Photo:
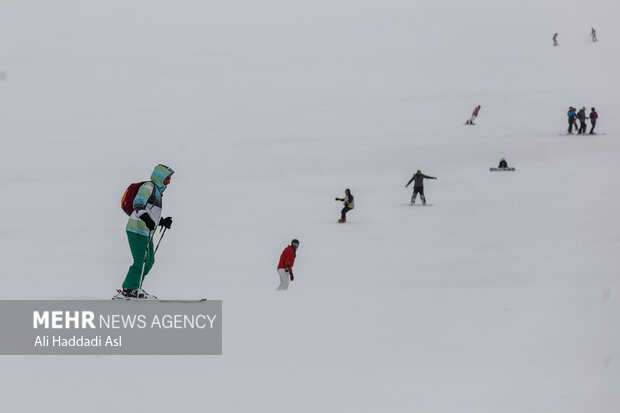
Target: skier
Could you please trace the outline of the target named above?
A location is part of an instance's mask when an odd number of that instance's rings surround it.
[[[475,107],[475,108],[470,119],[466,122],[466,124],[471,125],[475,125],[475,123],[474,122],[478,115],[481,106],[479,105]]]
[[[299,245],[299,241],[297,239],[293,239],[290,245],[285,248],[281,255],[279,263],[277,269],[280,279],[280,284],[277,290],[280,291],[284,291],[288,289],[289,284],[289,280],[292,281],[294,280],[293,270],[293,266],[296,256],[296,251]]]
[[[594,134],[594,132],[593,132],[596,125],[596,122],[598,118],[598,114],[593,106],[589,115],[589,118],[591,122],[591,129],[589,133],[590,134]]]
[[[558,37],[558,33],[556,32],[553,36],[553,42],[554,42],[553,46],[558,46],[557,37]]]
[[[572,134],[572,130],[575,125],[576,117],[576,108],[570,106],[567,114],[569,126],[568,131],[569,134]]]
[[[340,201],[344,202],[344,206],[341,212],[341,219],[338,220],[339,223],[346,223],[346,215],[350,210],[354,208],[354,198],[352,194],[351,193],[350,189],[345,189],[345,197],[343,198],[335,198],[335,201]]]
[[[150,181],[145,182],[138,191],[133,202],[134,211],[131,215],[126,226],[127,235],[133,259],[133,263],[129,269],[122,287],[121,295],[126,298],[157,299],[154,295],[149,294],[141,288],[142,280],[149,272],[154,264],[153,237],[157,225],[170,229],[172,222],[172,217],[161,218],[163,192],[170,183],[173,169],[161,164],[155,167]]]
[[[593,42],[597,42],[598,41],[597,38],[597,33],[595,29],[593,28],[591,28],[591,37]]]
[[[586,120],[587,119],[586,114],[586,108],[582,107],[577,114],[577,118],[579,121],[579,127],[578,134],[585,134],[587,129]]]
[[[418,192],[419,194],[424,206],[426,204],[426,198],[425,200],[423,181],[425,179],[438,179],[435,177],[427,176],[422,173],[421,170],[417,170],[417,171],[409,181],[406,185],[406,189],[412,181],[414,184],[413,194],[411,200],[411,205],[414,205]]]
[[[500,162],[499,163],[498,168],[508,168],[508,165],[506,160],[504,159],[506,158],[501,158]]]

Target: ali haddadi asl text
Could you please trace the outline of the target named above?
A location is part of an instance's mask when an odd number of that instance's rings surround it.
[[[122,337],[120,336],[116,337],[108,336],[104,339],[100,336],[98,336],[87,338],[83,336],[73,336],[69,338],[65,338],[61,336],[37,336],[35,340],[34,347],[122,347]]]

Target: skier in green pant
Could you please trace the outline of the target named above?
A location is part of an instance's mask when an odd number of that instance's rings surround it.
[[[157,225],[170,228],[172,224],[172,217],[161,218],[163,192],[169,184],[174,171],[169,167],[160,164],[155,167],[150,180],[141,185],[133,201],[134,210],[130,217],[126,227],[127,236],[133,259],[133,263],[129,269],[122,287],[121,298],[154,299],[158,298],[140,288],[144,277],[148,274],[154,263],[153,235]]]

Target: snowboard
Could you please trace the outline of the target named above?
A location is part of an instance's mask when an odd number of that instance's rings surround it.
[[[404,203],[401,205],[405,206],[418,207],[427,206],[431,206],[434,204],[428,203],[424,204],[418,203],[413,204],[409,203]]]
[[[573,133],[562,133],[558,135],[561,136],[592,136],[601,135],[599,136],[607,135],[607,133],[592,133],[594,134],[587,133],[583,134]]]
[[[494,167],[491,167],[490,170],[491,171],[514,171],[517,170],[513,167],[503,168]]]

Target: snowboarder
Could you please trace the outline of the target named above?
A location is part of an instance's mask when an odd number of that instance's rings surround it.
[[[569,134],[573,134],[572,133],[573,126],[577,126],[575,125],[576,117],[576,108],[570,106],[567,114],[569,126],[568,131]]]
[[[470,119],[466,122],[466,124],[471,125],[475,125],[475,123],[474,122],[478,115],[481,105],[479,105],[475,107],[475,108]]]
[[[281,255],[279,263],[277,269],[280,279],[280,284],[277,290],[280,291],[284,291],[288,289],[289,281],[294,281],[293,268],[294,263],[296,256],[296,251],[299,245],[299,241],[297,239],[293,239],[290,245],[285,248]]]
[[[335,201],[340,201],[344,202],[344,206],[341,212],[341,219],[338,220],[339,223],[346,223],[346,215],[350,210],[354,208],[354,198],[352,194],[351,193],[350,189],[345,189],[345,197],[343,198],[335,198]]]
[[[500,162],[499,163],[498,168],[508,168],[508,165],[506,160],[504,159],[506,158],[501,158]]]
[[[407,188],[411,182],[414,182],[413,194],[411,200],[411,205],[414,205],[418,192],[420,195],[423,205],[426,205],[426,198],[425,200],[423,181],[425,179],[438,179],[435,177],[427,176],[422,173],[421,170],[417,170],[417,171],[405,186]]]
[[[142,280],[150,271],[154,263],[153,236],[157,225],[170,229],[172,222],[172,217],[161,218],[163,192],[170,183],[173,169],[161,164],[155,167],[150,180],[142,184],[135,197],[133,204],[134,210],[130,217],[126,226],[126,231],[133,259],[133,263],[129,269],[122,287],[121,293],[125,298],[156,299],[153,295],[149,294],[141,288]]]
[[[596,108],[592,107],[590,112],[589,117],[591,124],[591,129],[589,133],[590,134],[594,134],[594,129],[596,125],[596,122],[598,118],[598,114],[595,109]]]
[[[577,114],[577,118],[579,121],[579,127],[578,134],[585,134],[587,129],[586,120],[587,119],[586,112],[586,108],[582,107]]]
[[[595,29],[593,28],[591,28],[591,37],[593,42],[597,42],[598,41],[597,38],[597,33]]]
[[[554,42],[553,46],[558,46],[557,37],[558,37],[558,33],[556,33],[558,32],[554,33],[553,38],[553,44]]]

